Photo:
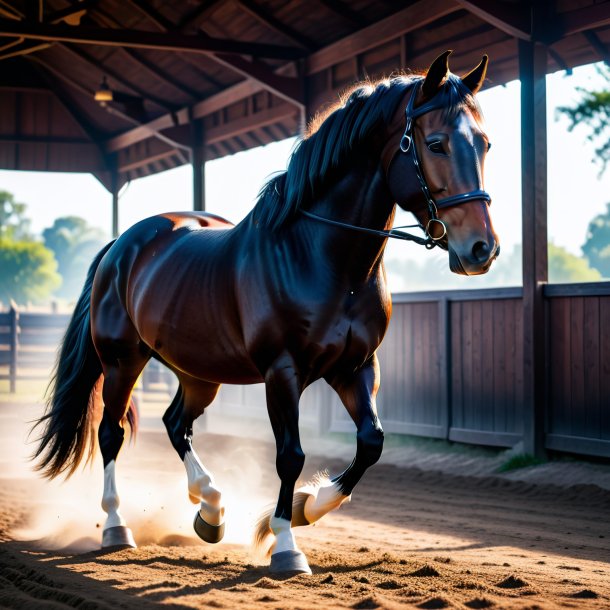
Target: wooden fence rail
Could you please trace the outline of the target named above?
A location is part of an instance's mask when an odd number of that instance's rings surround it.
[[[510,447],[521,441],[525,431],[523,359],[523,309],[521,288],[395,294],[391,324],[378,353],[383,377],[377,405],[386,432],[416,435],[491,446]],[[547,450],[610,457],[610,282],[590,284],[553,285],[545,286],[546,386],[544,436]],[[18,381],[48,374],[49,363],[67,325],[69,316],[27,313],[14,310],[0,314],[0,380],[10,379],[10,391],[14,391]],[[306,390],[301,401],[301,422],[322,432],[354,431],[354,426],[337,397],[324,382],[318,382]],[[263,386],[223,386],[213,412],[248,419],[267,419]],[[155,361],[147,367],[143,380],[144,391],[175,392],[176,379]]]

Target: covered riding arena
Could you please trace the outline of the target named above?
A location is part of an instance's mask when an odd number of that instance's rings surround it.
[[[192,531],[182,469],[158,423],[166,405],[144,394],[142,434],[136,445],[125,449],[124,502],[140,545],[137,550],[99,552],[101,461],[62,484],[37,481],[26,462],[25,423],[40,414],[40,400],[17,393],[0,398],[0,459],[5,467],[0,495],[0,607],[395,608],[609,608],[610,445],[610,283],[548,284],[546,74],[610,59],[610,2],[555,0],[549,2],[460,0],[373,1],[365,0],[208,0],[181,2],[90,0],[0,0],[0,169],[92,173],[109,190],[113,234],[118,233],[119,191],[127,182],[187,164],[193,167],[193,210],[206,210],[204,168],[208,161],[300,134],[307,121],[358,78],[384,76],[403,68],[425,69],[440,52],[452,48],[451,70],[459,75],[471,69],[485,52],[491,58],[486,88],[521,79],[522,287],[394,294],[392,322],[379,354],[384,380],[378,403],[384,429],[390,435],[385,457],[366,477],[350,504],[297,535],[315,573],[286,580],[270,579],[264,558],[252,556],[246,543],[255,514],[277,494],[273,451],[261,387],[224,388],[196,442],[233,502],[233,525],[221,546],[203,546]],[[320,468],[339,470],[353,457],[353,424],[334,396],[316,384],[303,398],[307,477]],[[22,384],[18,372],[19,338],[55,325],[60,333],[66,319],[42,320],[24,311],[0,314],[0,383]],[[522,472],[497,474],[502,447],[537,459],[562,458]],[[591,462],[565,461],[587,455]]]

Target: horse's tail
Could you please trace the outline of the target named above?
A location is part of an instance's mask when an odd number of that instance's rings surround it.
[[[100,399],[100,387],[102,380],[102,366],[93,343],[90,326],[90,300],[95,273],[103,257],[114,242],[110,242],[97,255],[90,266],[83,290],[77,302],[71,319],[61,344],[59,355],[47,393],[47,401],[44,415],[34,423],[35,428],[43,423],[44,430],[38,441],[38,446],[31,459],[40,459],[35,468],[49,479],[67,471],[68,478],[74,472],[82,460],[89,444],[87,462],[92,458],[95,447],[95,428],[93,424],[93,415]]]

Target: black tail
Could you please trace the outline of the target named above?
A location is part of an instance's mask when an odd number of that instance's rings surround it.
[[[95,446],[95,430],[93,424],[93,417],[96,395],[99,397],[96,386],[102,375],[102,367],[93,343],[90,327],[90,302],[94,276],[103,257],[114,242],[110,242],[98,254],[90,266],[82,293],[79,298],[62,342],[60,352],[49,388],[45,414],[35,423],[34,428],[42,424],[45,426],[33,459],[41,458],[35,467],[48,478],[52,478],[67,470],[67,477],[72,474],[82,460],[89,443],[89,449],[87,460],[91,459]]]

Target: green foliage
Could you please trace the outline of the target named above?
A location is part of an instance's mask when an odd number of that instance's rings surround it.
[[[13,194],[7,191],[0,190],[0,238],[11,239],[18,241],[30,239],[29,226],[30,222],[25,216],[26,205],[15,201]]]
[[[557,109],[559,113],[567,116],[570,122],[569,131],[573,130],[577,126],[581,124],[587,125],[591,131],[587,138],[596,145],[594,160],[601,164],[601,171],[604,172],[610,159],[610,68],[606,66],[598,68],[599,73],[604,77],[607,83],[606,88],[600,91],[589,91],[582,88],[576,88],[583,97],[575,106],[564,106]]]
[[[544,461],[529,454],[518,454],[515,455],[498,467],[497,472],[508,472],[523,468],[540,465],[544,463]]]
[[[549,265],[549,281],[555,283],[567,283],[597,281],[602,280],[600,272],[596,269],[590,267],[588,261],[584,258],[573,255],[563,248],[550,242],[548,247]]]
[[[71,300],[77,298],[82,288],[88,268],[93,258],[106,242],[105,236],[101,230],[91,227],[83,218],[72,216],[57,218],[51,228],[44,229],[43,236],[45,246],[53,252],[58,263],[59,272],[63,278],[63,283],[56,295]]]
[[[606,278],[610,278],[610,204],[608,202],[606,212],[598,215],[590,223],[587,232],[586,241],[582,248],[583,252],[591,265],[596,269]]]
[[[51,294],[61,283],[61,278],[57,272],[57,265],[52,252],[41,243],[32,241],[15,241],[5,238],[0,238],[0,301],[7,303],[12,299],[19,304],[23,304],[29,301],[40,302],[49,298]]]

